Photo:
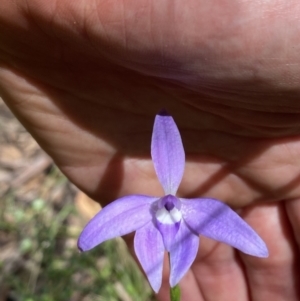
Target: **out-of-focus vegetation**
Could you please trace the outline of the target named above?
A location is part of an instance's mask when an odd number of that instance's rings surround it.
[[[41,151],[29,135],[13,117],[1,101],[0,104],[0,206],[0,301],[130,301],[147,301],[154,300],[150,288],[128,252],[124,242],[120,239],[109,241],[86,253],[79,253],[76,246],[77,238],[86,221],[76,209],[74,199],[78,198],[79,191],[74,187],[67,180],[53,164]]]

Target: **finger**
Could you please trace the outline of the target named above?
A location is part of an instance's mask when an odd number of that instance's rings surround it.
[[[238,257],[234,249],[222,243],[218,243],[205,237],[201,237],[200,250],[197,260],[193,267],[194,272],[205,301],[230,301],[235,300],[244,301],[248,301],[248,293],[247,282],[244,275],[243,268]]]
[[[246,269],[250,291],[251,301],[269,300],[276,301],[298,301],[300,296],[298,290],[299,278],[297,268],[297,253],[291,227],[288,220],[283,203],[274,203],[267,205],[263,205],[250,208],[245,213],[245,219],[261,236],[267,244],[269,251],[269,258],[259,258],[250,256],[245,254],[240,254]]]
[[[291,200],[286,202],[286,208],[289,219],[293,230],[294,236],[298,246],[298,250],[300,247],[300,199],[294,199],[296,200]]]

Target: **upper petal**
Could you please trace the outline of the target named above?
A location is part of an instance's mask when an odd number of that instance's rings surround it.
[[[157,293],[161,287],[162,279],[163,262],[164,252],[164,246],[161,234],[156,228],[151,221],[143,227],[137,230],[134,239],[134,246],[135,252],[146,274],[150,284],[153,290]]]
[[[79,237],[78,242],[78,248],[83,251],[88,251],[104,241],[115,237],[124,235],[134,231],[145,225],[147,223],[152,219],[152,215],[150,209],[152,203],[159,198],[142,195],[129,195],[116,200],[105,207],[97,214],[90,221],[85,227]]]
[[[156,115],[152,136],[151,152],[152,158],[156,173],[160,182],[161,183],[166,194],[171,194],[175,195],[183,175],[185,162],[185,155],[180,134],[178,129],[172,117],[163,112],[161,115]]]
[[[268,250],[265,243],[251,227],[235,212],[227,205],[215,199],[209,199],[199,198],[190,200],[184,199],[180,199],[182,202],[182,207],[181,209],[183,218],[191,229],[200,234],[221,242],[228,244],[238,249],[244,253],[260,257],[268,257]]]
[[[199,236],[192,232],[187,226],[184,221],[181,221],[180,227],[176,235],[175,240],[170,251],[170,269],[171,267],[170,276],[170,284],[173,288],[181,279],[186,273],[194,261],[196,257],[198,251],[199,245]]]

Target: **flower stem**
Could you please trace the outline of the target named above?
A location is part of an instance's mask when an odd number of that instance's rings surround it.
[[[170,300],[173,301],[180,301],[180,295],[181,295],[179,286],[177,285],[172,288],[170,288]]]
[[[181,293],[179,285],[175,285],[174,287],[170,287],[170,300],[173,301],[180,301]],[[170,255],[168,252],[169,264],[170,266]]]

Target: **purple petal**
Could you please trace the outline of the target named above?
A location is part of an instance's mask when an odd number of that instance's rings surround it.
[[[184,219],[190,228],[197,233],[232,246],[247,254],[260,257],[268,257],[268,250],[265,243],[251,227],[235,212],[227,205],[215,199],[209,199],[199,198],[197,199],[180,199],[182,203],[181,211]]]
[[[104,241],[133,232],[146,224],[152,219],[152,215],[150,211],[151,204],[159,198],[142,195],[129,195],[116,200],[105,207],[86,225],[79,237],[78,242],[78,248],[82,251],[88,251]]]
[[[164,115],[156,115],[152,136],[151,153],[154,166],[156,173],[161,184],[162,185],[166,195],[171,194],[175,195],[183,175],[185,162],[185,155],[180,134],[176,125],[172,117],[166,114]]]
[[[157,220],[156,225],[160,232],[164,243],[165,249],[169,252],[171,248],[174,243],[175,237],[177,233],[180,226],[180,222],[175,223],[171,224],[164,224],[158,221]]]
[[[134,246],[135,252],[148,278],[150,284],[153,290],[157,293],[161,287],[162,279],[163,262],[164,254],[164,246],[162,238],[160,233],[151,221],[143,227],[137,230],[134,239]]]
[[[172,288],[177,284],[190,268],[196,257],[198,251],[199,245],[199,236],[192,232],[185,223],[186,222],[182,221],[179,229],[175,238],[175,242],[170,252],[170,263],[171,267],[170,280],[170,284]]]

